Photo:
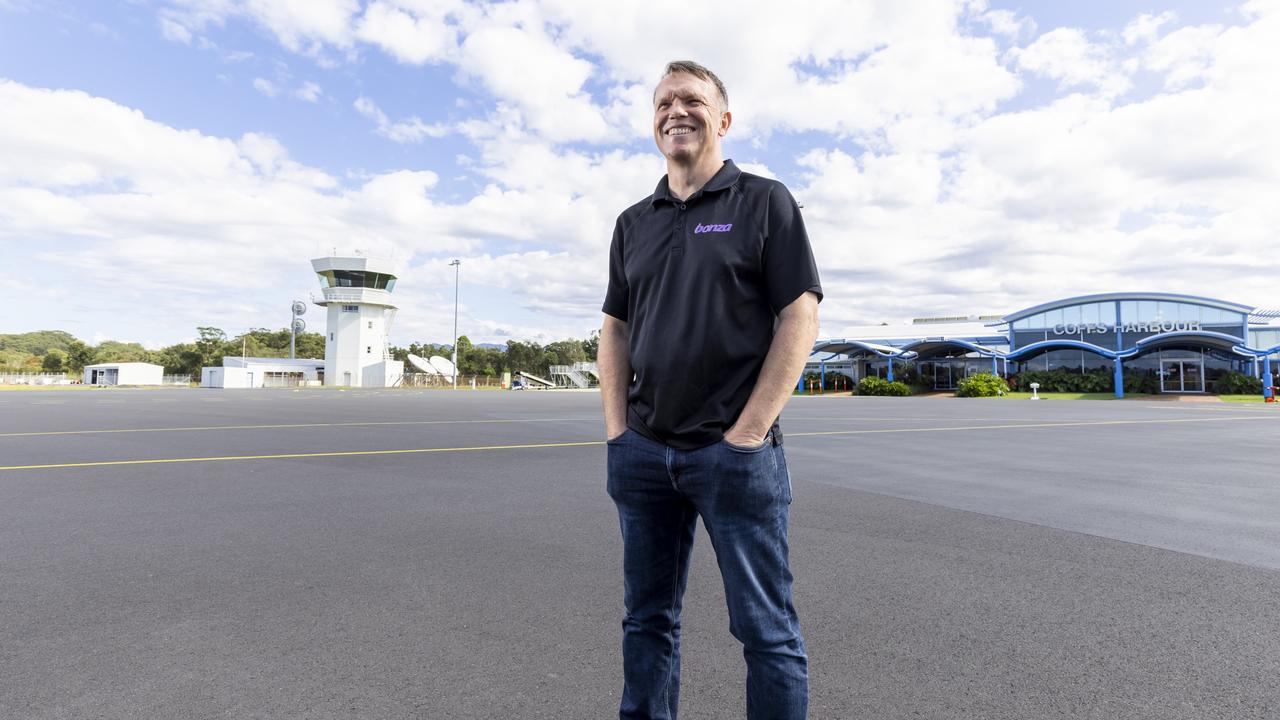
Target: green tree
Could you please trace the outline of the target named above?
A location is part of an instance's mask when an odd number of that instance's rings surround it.
[[[587,358],[587,354],[583,346],[583,342],[579,340],[562,340],[548,344],[544,349],[545,354],[548,365],[570,365],[577,362],[584,362]]]
[[[69,345],[67,352],[67,359],[66,363],[70,371],[74,373],[81,373],[85,366],[94,364],[97,360],[97,349],[78,340],[73,340]]]
[[[459,357],[459,373],[465,375],[496,376],[500,374],[505,366],[506,360],[505,354],[501,349],[485,347],[472,347],[466,354]]]
[[[546,374],[549,365],[544,348],[538,343],[530,341],[517,341],[513,340],[507,342],[506,351],[507,369],[513,373],[522,371],[541,376]]]
[[[149,359],[150,353],[140,343],[128,343],[108,340],[100,343],[96,349],[96,362],[144,362]]]
[[[152,352],[148,361],[149,362],[163,366],[165,374],[178,375],[190,375],[194,378],[199,376],[201,356],[196,352],[192,343],[180,343]]]
[[[325,357],[325,337],[322,333],[308,332],[297,334],[295,344],[295,354],[297,358],[322,359]]]
[[[596,362],[598,354],[600,335],[599,330],[592,330],[588,338],[582,341],[582,346],[588,362]]]
[[[49,373],[57,373],[64,372],[64,366],[66,358],[66,353],[57,349],[49,349],[45,354],[42,361],[42,370]]]

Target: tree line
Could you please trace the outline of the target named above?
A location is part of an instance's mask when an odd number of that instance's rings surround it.
[[[592,362],[596,360],[599,342],[598,332],[593,332],[587,340],[567,339],[543,345],[533,341],[508,341],[504,347],[476,346],[464,335],[458,338],[458,374],[497,377],[506,372],[525,372],[537,375],[545,375],[551,365],[570,365],[577,362]],[[406,356],[412,354],[427,358],[435,354],[452,360],[452,346],[445,344],[429,344],[411,343],[407,348],[391,347],[393,358],[406,362],[406,371],[412,371]]]
[[[92,346],[63,331],[41,331],[17,334],[0,334],[0,372],[21,373],[81,373],[86,365],[108,362],[147,362],[163,366],[166,374],[199,376],[202,367],[221,365],[224,356],[272,357],[284,358],[289,356],[289,329],[256,328],[232,337],[217,327],[198,327],[196,340],[149,351],[138,343],[127,343],[108,340]],[[533,341],[508,341],[504,347],[474,345],[465,335],[458,339],[458,370],[461,375],[499,376],[504,372],[526,372],[544,375],[550,366],[595,361],[598,348],[598,333],[593,333],[587,340],[567,339],[543,345]],[[407,363],[407,355],[452,357],[451,345],[413,342],[407,348],[391,347],[392,357]],[[325,342],[322,333],[299,333],[296,338],[296,357],[323,359]]]

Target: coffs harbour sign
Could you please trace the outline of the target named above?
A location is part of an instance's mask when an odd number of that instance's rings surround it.
[[[1055,325],[1050,332],[1056,335],[1075,335],[1096,333],[1100,334],[1117,332],[1134,333],[1160,333],[1190,331],[1201,331],[1201,325],[1200,321],[1168,321],[1156,320],[1148,322],[1132,322],[1110,325],[1099,323],[1066,323]]]

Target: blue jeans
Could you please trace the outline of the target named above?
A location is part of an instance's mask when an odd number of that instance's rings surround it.
[[[782,446],[771,435],[760,448],[739,448],[723,442],[695,450],[677,450],[629,430],[608,444],[608,492],[617,505],[624,547],[623,692],[620,719],[677,720],[679,692],[681,611],[697,517],[701,517],[715,551],[724,586],[733,637],[742,643],[746,667],[746,716],[752,720],[805,718],[808,699],[808,666],[797,614],[792,601],[792,577],[788,564],[788,510],[793,496]]]

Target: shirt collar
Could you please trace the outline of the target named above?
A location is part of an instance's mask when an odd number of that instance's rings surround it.
[[[741,172],[732,161],[727,159],[713,177],[701,188],[693,193],[685,202],[690,202],[703,193],[721,191],[733,185],[739,179]],[[659,182],[651,199],[651,204],[655,205],[660,202],[676,202],[675,198],[670,194],[668,176],[664,175]]]

